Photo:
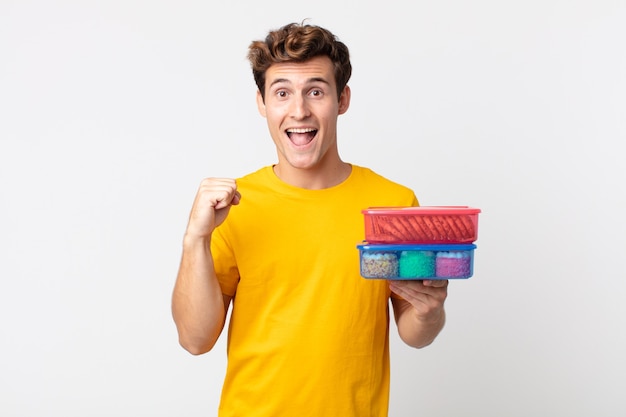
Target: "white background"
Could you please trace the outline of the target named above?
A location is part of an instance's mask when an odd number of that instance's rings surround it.
[[[211,353],[194,358],[178,346],[169,302],[180,255],[181,240],[196,187],[204,176],[238,176],[276,161],[275,151],[254,102],[255,87],[246,57],[248,42],[283,24],[304,19],[329,28],[350,46],[354,66],[352,107],[340,120],[340,152],[345,160],[371,168],[414,189],[422,205],[461,204],[482,208],[473,279],[450,282],[447,327],[434,344],[422,350],[409,349],[393,334],[391,416],[620,416],[626,414],[624,387],[626,340],[626,237],[623,146],[626,135],[626,5],[622,0],[566,1],[319,1],[312,3],[270,0],[233,2],[120,0],[96,1],[0,0],[0,416],[215,416],[225,363],[224,337]]]

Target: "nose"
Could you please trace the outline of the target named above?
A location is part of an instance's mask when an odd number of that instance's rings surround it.
[[[305,96],[301,95],[295,95],[292,101],[291,112],[293,118],[299,120],[303,119],[309,116],[309,111]]]

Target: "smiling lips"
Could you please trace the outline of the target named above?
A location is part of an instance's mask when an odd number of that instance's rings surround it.
[[[311,142],[315,136],[318,130],[311,128],[293,128],[291,129],[287,129],[286,133],[289,138],[294,145],[298,146],[302,146],[307,144]]]

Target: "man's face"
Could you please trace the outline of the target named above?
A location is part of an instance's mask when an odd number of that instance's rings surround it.
[[[331,166],[339,161],[337,146],[337,117],[348,109],[350,98],[350,92],[347,86],[339,99],[337,96],[336,85],[332,63],[327,56],[319,56],[303,63],[287,63],[273,64],[266,72],[265,102],[257,92],[257,102],[260,113],[267,119],[269,130],[277,149],[281,172],[286,169],[316,170]]]

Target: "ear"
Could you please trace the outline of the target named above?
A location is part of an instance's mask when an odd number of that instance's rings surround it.
[[[350,86],[346,85],[339,98],[338,114],[340,115],[345,113],[348,109],[350,104],[351,93]]]
[[[257,90],[256,98],[257,106],[258,110],[262,117],[266,118],[266,110],[263,98],[259,90]]]

